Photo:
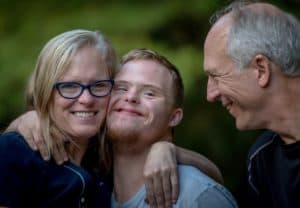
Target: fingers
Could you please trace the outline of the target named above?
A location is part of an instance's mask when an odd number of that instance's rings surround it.
[[[146,194],[146,202],[149,203],[150,208],[151,207],[157,207],[155,198],[154,197],[154,185],[152,179],[153,178],[147,177],[146,178],[145,182]]]
[[[47,161],[50,160],[50,152],[48,150],[47,145],[45,141],[45,138],[44,140],[39,132],[41,131],[37,130],[39,131],[33,131],[33,140],[43,159]]]
[[[38,150],[45,161],[50,159],[50,154],[44,138],[41,136],[40,123],[39,119],[36,112],[34,111],[30,111],[20,117],[19,122],[17,126],[17,130],[22,134],[29,145],[33,150]]]
[[[53,150],[52,155],[57,164],[60,165],[64,163],[64,162],[68,160],[68,157],[63,143],[58,143],[54,146]]]
[[[27,123],[28,125],[27,121],[23,121],[23,120],[22,116],[19,120],[20,120],[16,128],[17,128],[17,131],[21,133],[26,141],[33,150],[38,150],[38,148],[35,141],[34,135],[35,131],[34,126],[32,130],[32,127],[29,125],[28,127]]]
[[[176,203],[179,195],[179,187],[178,176],[178,172],[177,168],[174,168],[173,172],[172,170],[171,173],[170,178],[172,195],[171,198],[172,196],[172,202],[175,203]]]
[[[24,137],[29,146],[35,151],[38,150],[37,146],[34,140],[34,136],[32,135],[33,136],[28,136]]]
[[[146,188],[148,200],[151,207],[171,207],[173,202],[177,202],[178,192],[177,165],[176,158],[176,153],[174,145],[168,142],[160,142],[153,144],[147,158],[144,169],[144,174],[146,181]]]
[[[171,185],[170,175],[169,172],[165,172],[162,177],[162,182],[164,198],[164,206],[167,208],[171,207],[172,203],[172,189],[173,187]]]
[[[157,177],[155,177],[153,181],[154,195],[154,201],[155,201],[158,208],[163,208],[165,205],[165,201],[163,187],[162,179],[160,174],[158,174]]]
[[[176,202],[178,194],[177,173],[175,167],[175,171],[166,171],[158,172],[152,175],[147,177],[145,182],[146,192],[147,197],[146,202],[149,203],[150,207],[156,207],[161,208],[165,207],[167,208],[172,207],[172,201]],[[171,191],[173,190],[173,185],[175,189],[175,192]],[[172,183],[172,179],[173,177],[173,181]]]

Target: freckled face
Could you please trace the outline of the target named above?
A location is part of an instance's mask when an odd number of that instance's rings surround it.
[[[146,143],[151,143],[153,139],[157,139],[163,135],[169,127],[170,117],[173,110],[173,99],[173,88],[172,90],[173,83],[171,75],[169,71],[159,64],[153,61],[147,60],[133,60],[135,61],[130,61],[123,65],[120,71],[115,78],[115,86],[112,95],[107,118],[107,125],[110,136],[114,139],[123,139],[121,140],[143,138]]]
[[[109,100],[109,96],[99,98],[93,96],[85,89],[81,96],[75,99],[67,99],[63,97],[55,90],[53,92],[53,100],[52,107],[54,120],[59,127],[78,143],[87,143],[89,139],[97,133],[105,120],[106,113]],[[85,47],[80,49],[73,58],[68,70],[59,81],[75,81],[85,85],[95,81],[109,79],[107,67],[98,50],[92,47]]]

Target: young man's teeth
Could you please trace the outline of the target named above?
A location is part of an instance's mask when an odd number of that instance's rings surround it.
[[[79,117],[89,117],[94,116],[94,112],[75,112],[74,114]]]

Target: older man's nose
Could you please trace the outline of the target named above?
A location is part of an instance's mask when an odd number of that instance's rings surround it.
[[[219,99],[220,93],[217,83],[211,78],[208,78],[207,87],[207,99],[209,102],[213,102],[217,101],[218,97]]]

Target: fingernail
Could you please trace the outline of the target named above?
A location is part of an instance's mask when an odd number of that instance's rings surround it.
[[[51,157],[47,156],[42,157],[45,159],[43,160],[49,161],[51,159],[49,158]]]

